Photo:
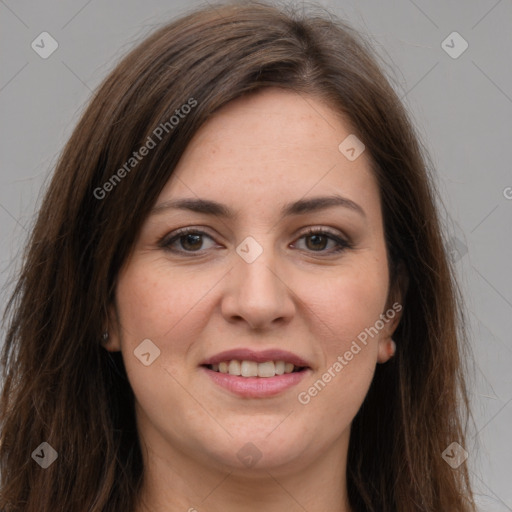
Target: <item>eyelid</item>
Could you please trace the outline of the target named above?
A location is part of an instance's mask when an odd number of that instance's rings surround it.
[[[295,239],[296,241],[308,235],[319,235],[328,236],[329,238],[337,243],[337,248],[329,251],[307,251],[313,254],[317,253],[320,255],[325,254],[323,255],[335,254],[347,249],[353,248],[353,242],[345,235],[336,230],[325,226],[311,226],[300,232]]]
[[[347,238],[344,234],[337,230],[328,226],[320,225],[316,225],[314,226],[309,226],[300,231],[298,237],[303,236],[309,234],[315,234],[319,233],[332,235],[334,237],[343,238]]]

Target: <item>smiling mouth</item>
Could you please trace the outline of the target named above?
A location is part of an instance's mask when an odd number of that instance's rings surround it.
[[[207,364],[202,366],[212,371],[235,376],[268,378],[293,373],[305,371],[308,367],[302,366],[296,366],[291,363],[280,360],[274,361],[268,361],[259,363],[254,361],[246,360],[230,360],[221,362],[217,364]]]

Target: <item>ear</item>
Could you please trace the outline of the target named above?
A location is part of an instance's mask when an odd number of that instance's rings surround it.
[[[105,322],[104,326],[103,333],[108,333],[108,337],[104,338],[102,336],[102,343],[103,348],[110,352],[114,352],[121,351],[119,323],[116,309],[113,303],[108,310],[108,321]]]
[[[385,310],[381,316],[384,325],[379,336],[378,355],[377,359],[378,363],[385,363],[394,356],[396,348],[396,344],[392,337],[402,317],[403,309],[403,304],[409,283],[408,274],[404,263],[400,261],[395,269],[393,282],[390,285],[390,290]]]

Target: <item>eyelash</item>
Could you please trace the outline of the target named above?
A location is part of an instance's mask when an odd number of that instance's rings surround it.
[[[173,233],[171,237],[167,235],[158,242],[159,247],[169,252],[190,256],[203,254],[207,249],[192,251],[171,248],[172,244],[181,238],[189,234],[205,236],[213,240],[213,238],[205,232],[194,228],[181,228]],[[322,253],[330,255],[332,254],[336,254],[352,247],[351,243],[332,232],[324,228],[316,228],[312,227],[303,232],[297,240],[310,236],[318,235],[325,236],[329,239],[337,243],[337,247],[333,250],[328,251],[324,250],[317,251],[311,250],[312,253]]]

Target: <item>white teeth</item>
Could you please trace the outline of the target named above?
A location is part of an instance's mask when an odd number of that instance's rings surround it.
[[[228,372],[229,374],[238,376],[241,375],[241,365],[239,361],[235,360],[231,360],[228,365]]]
[[[284,374],[285,370],[285,365],[284,361],[276,361],[275,364],[275,373],[276,375],[280,375]]]
[[[275,376],[275,365],[273,361],[268,361],[270,362],[259,363],[257,366],[258,376],[261,377],[271,377]]]
[[[241,375],[244,377],[256,377],[258,374],[258,363],[251,361],[242,361],[241,364]]]
[[[241,361],[237,360],[230,360],[211,365],[211,370],[236,376],[251,377],[260,377],[264,378],[287,373],[292,373],[295,367],[292,363],[285,362],[281,360],[277,361],[268,361],[261,363],[245,360]]]

